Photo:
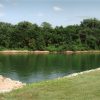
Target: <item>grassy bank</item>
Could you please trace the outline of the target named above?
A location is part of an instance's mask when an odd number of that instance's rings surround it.
[[[1,94],[0,95],[0,100],[100,100],[100,70],[96,70],[96,71],[91,72],[78,75],[79,76],[69,77],[70,78],[66,77],[62,78],[48,81],[37,83],[36,83],[29,85],[25,85],[27,86],[23,88],[18,90],[15,90],[9,93]]]

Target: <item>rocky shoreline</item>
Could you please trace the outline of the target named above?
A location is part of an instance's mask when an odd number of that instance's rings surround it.
[[[1,74],[0,76],[0,93],[9,92],[15,89],[21,88],[27,84],[17,81],[13,80],[12,80],[9,78],[3,77]]]

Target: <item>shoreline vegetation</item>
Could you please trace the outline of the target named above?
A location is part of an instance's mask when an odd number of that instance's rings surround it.
[[[28,100],[26,99],[31,100],[30,98],[34,98],[36,100],[61,100],[63,97],[63,100],[68,100],[66,99],[74,100],[72,99],[79,100],[83,100],[83,97],[86,100],[100,100],[97,98],[100,98],[100,95],[97,94],[100,92],[98,92],[100,89],[99,84],[100,86],[100,79],[99,81],[100,77],[99,78],[100,74],[100,68],[96,68],[96,69],[89,70],[77,73],[74,73],[70,75],[60,78],[55,79],[53,80],[45,81],[37,83],[28,84],[24,86],[24,87],[17,90],[14,90],[10,92],[6,93],[0,94],[0,99],[3,100],[12,98],[14,100],[23,100],[21,99]],[[4,99],[1,99],[2,98]]]
[[[1,52],[0,50],[0,54],[51,54],[51,53],[55,54],[59,53],[64,54],[79,54],[92,53],[100,53],[100,50],[95,50],[81,51],[60,51],[62,52],[54,51],[50,52],[52,51],[42,51],[38,50],[34,51],[24,50],[2,50]]]
[[[59,51],[57,52],[69,50],[74,51],[95,50],[100,50],[100,20],[99,20],[95,18],[90,18],[92,19],[85,19],[82,21],[81,21],[79,25],[70,25],[63,27],[65,26],[58,26],[52,27],[52,25],[50,23],[46,22],[44,22],[40,25],[39,25],[26,21],[19,22],[19,23],[14,25],[10,23],[2,22],[0,22],[0,50],[12,49],[17,50],[31,50],[36,51],[34,50],[46,51],[44,50],[51,51]]]

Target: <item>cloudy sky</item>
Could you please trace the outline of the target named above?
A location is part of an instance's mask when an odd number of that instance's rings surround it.
[[[74,24],[78,24],[84,19],[88,18],[92,18],[96,17],[96,18],[100,19],[100,0],[0,0],[0,21],[9,22],[15,24],[21,21],[29,21],[33,23],[36,23],[40,25],[42,22],[46,21],[50,23],[54,26],[58,25],[58,26],[62,25],[64,26]]]

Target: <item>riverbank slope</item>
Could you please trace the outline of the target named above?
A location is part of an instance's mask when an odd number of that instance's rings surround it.
[[[27,85],[23,88],[18,90],[15,90],[9,93],[4,94],[0,94],[0,100],[12,100],[10,99],[15,100],[100,100],[100,69],[95,69],[97,70],[94,70],[82,72],[78,74],[77,73],[69,76],[67,77],[60,78],[53,80],[37,83]]]

